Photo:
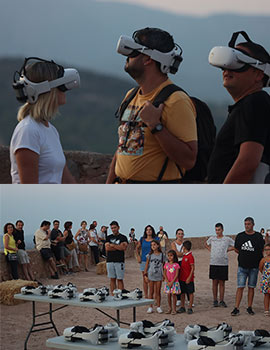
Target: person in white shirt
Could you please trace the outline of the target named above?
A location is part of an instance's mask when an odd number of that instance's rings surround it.
[[[58,111],[58,107],[66,103],[65,86],[62,85],[48,90],[44,93],[39,93],[35,99],[28,95],[23,97],[20,101],[27,101],[20,108],[18,112],[17,118],[19,122],[16,127],[11,138],[10,149],[11,171],[12,183],[19,183],[23,184],[30,183],[52,184],[69,183],[75,183],[75,180],[68,169],[57,129],[49,122]],[[55,80],[63,76],[64,68],[52,61],[46,61],[41,59],[33,63],[27,64],[27,58],[24,64],[20,71],[20,79],[27,79],[32,84]]]
[[[227,251],[234,251],[234,242],[232,238],[223,235],[224,228],[222,223],[217,223],[215,226],[216,236],[209,237],[207,241],[205,242],[205,246],[211,253],[210,261],[209,278],[212,279],[212,289],[214,301],[213,302],[213,306],[216,307],[220,306],[223,307],[227,307],[227,306],[224,300],[225,288],[225,281],[228,280],[228,256]],[[218,286],[219,290],[220,301],[218,304]]]

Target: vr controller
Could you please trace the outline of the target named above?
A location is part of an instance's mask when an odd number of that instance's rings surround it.
[[[46,286],[42,285],[37,287],[31,286],[26,286],[21,288],[21,293],[24,295],[46,295],[48,291],[48,288]]]
[[[166,74],[168,73],[175,74],[178,70],[179,66],[183,59],[182,56],[182,50],[180,47],[176,46],[169,52],[164,53],[159,51],[155,49],[151,49],[138,43],[131,37],[122,35],[119,39],[117,45],[117,52],[125,56],[129,56],[131,54],[135,51],[138,51],[139,53],[147,55],[153,59],[161,64],[161,71]]]
[[[93,301],[97,303],[99,303],[105,301],[107,295],[107,291],[103,288],[99,289],[95,288],[88,288],[83,290],[83,293],[79,294],[79,300],[82,301]]]
[[[92,344],[101,344],[105,343],[109,341],[118,341],[118,334],[119,328],[116,323],[109,323],[103,327],[100,325],[96,325],[92,328],[88,329],[87,327],[81,326],[70,327],[65,329],[63,334],[66,340],[70,341],[83,340],[88,341]]]
[[[121,290],[122,289],[115,289],[113,292],[113,299],[116,300],[129,299],[138,300],[142,298],[142,291],[138,288],[135,289],[131,291],[129,291],[125,289]]]

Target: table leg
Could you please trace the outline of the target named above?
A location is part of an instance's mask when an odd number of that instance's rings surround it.
[[[52,317],[53,312],[54,312],[61,309],[65,307],[67,307],[67,305],[65,305],[53,310],[52,308],[52,304],[50,302],[49,306],[49,310],[50,311],[39,314],[36,313],[35,301],[32,301],[32,324],[28,333],[26,339],[24,343],[24,350],[27,350],[27,345],[29,338],[32,332],[33,333],[38,332],[44,330],[54,329],[57,335],[59,336],[59,333],[56,327]],[[45,316],[43,315],[49,315],[49,321],[40,323],[36,323],[36,319],[41,316]],[[36,327],[43,326],[44,325],[50,325],[50,326],[42,328],[37,329],[33,329]]]
[[[136,307],[133,307],[133,322],[136,322]]]

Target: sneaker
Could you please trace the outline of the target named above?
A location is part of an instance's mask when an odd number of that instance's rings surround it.
[[[231,313],[231,316],[236,316],[240,314],[240,312],[238,308],[237,310],[236,306]]]
[[[153,311],[152,307],[149,307],[147,311],[148,314],[153,313]]]
[[[180,307],[177,311],[177,313],[185,313],[186,311],[187,310],[183,307]]]
[[[249,315],[254,315],[255,314],[253,310],[252,311],[252,307],[248,307],[246,310]]]
[[[217,300],[214,300],[213,303],[213,307],[218,307],[219,305]]]
[[[221,302],[220,300],[219,306],[226,308],[227,308],[227,304],[222,300]]]
[[[192,314],[193,312],[192,308],[188,308],[187,313],[188,314]]]
[[[157,307],[157,309],[156,309],[158,313],[161,313],[159,314],[163,313],[163,309],[162,311],[161,307]]]
[[[181,305],[181,301],[179,300],[177,300],[176,305],[176,306],[180,306]]]

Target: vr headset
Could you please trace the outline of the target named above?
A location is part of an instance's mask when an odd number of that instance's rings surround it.
[[[228,47],[220,46],[215,47],[210,51],[208,60],[210,64],[216,67],[223,69],[232,70],[238,72],[242,72],[246,70],[251,66],[264,72],[264,74],[269,78],[265,85],[266,87],[270,87],[270,63],[262,62],[250,56],[245,52],[238,48],[235,48],[235,43],[238,36],[240,33],[248,42],[252,42],[244,30],[239,32],[234,33],[228,45]]]
[[[57,64],[53,61],[49,61],[35,57],[30,57],[25,59],[24,63],[20,70],[14,73],[13,84],[13,88],[15,92],[17,100],[22,103],[28,102],[32,104],[36,103],[38,96],[44,93],[51,91],[51,89],[56,88],[64,92],[70,90],[74,88],[79,87],[80,83],[80,77],[78,72],[76,69],[70,68],[65,69],[60,65]],[[26,77],[25,72],[26,65],[29,60],[35,60],[43,62],[51,63],[56,65],[58,69],[58,78],[54,80],[50,81],[44,81],[39,83],[35,83],[31,81]],[[15,77],[18,76],[18,79]]]
[[[149,56],[152,59],[160,63],[161,65],[161,69],[162,73],[168,73],[175,74],[178,70],[179,66],[183,59],[182,56],[182,51],[181,47],[177,45],[169,52],[161,52],[155,49],[151,49],[138,43],[131,37],[122,35],[119,39],[117,45],[117,51],[118,53],[128,57],[135,57],[140,54],[144,54]]]

